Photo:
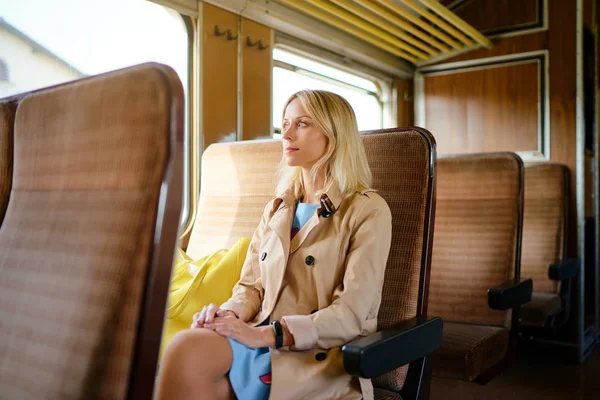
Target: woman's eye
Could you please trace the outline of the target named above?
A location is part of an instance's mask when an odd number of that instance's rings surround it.
[[[304,121],[300,121],[298,124],[299,127],[304,127],[308,125],[304,122]]]
[[[282,127],[285,131],[289,126],[289,122],[288,124],[287,122],[283,124]]]

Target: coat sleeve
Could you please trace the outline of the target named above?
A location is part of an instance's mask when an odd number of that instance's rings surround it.
[[[241,270],[239,281],[234,285],[231,298],[220,306],[221,309],[233,311],[239,318],[246,322],[252,320],[258,312],[261,304],[264,293],[259,264],[259,251],[261,244],[264,229],[267,223],[268,217],[272,208],[272,202],[269,202],[265,208],[264,212],[258,227],[255,231],[249,245],[247,255]]]
[[[363,331],[371,310],[379,308],[386,266],[391,244],[391,213],[387,204],[380,196],[372,196],[360,209],[353,225],[348,251],[345,261],[345,271],[342,283],[334,290],[332,302],[328,307],[310,315],[285,316],[284,320],[294,338],[294,348],[301,350],[317,347],[326,349],[340,346],[359,336]]]

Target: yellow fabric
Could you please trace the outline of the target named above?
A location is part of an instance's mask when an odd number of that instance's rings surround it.
[[[213,303],[220,305],[231,297],[233,287],[239,279],[250,241],[250,238],[243,238],[238,240],[230,250],[220,249],[194,262],[182,249],[177,249],[169,293],[167,312],[161,345],[161,357],[168,343],[177,332],[189,328],[192,323],[193,315],[201,310],[203,306]]]

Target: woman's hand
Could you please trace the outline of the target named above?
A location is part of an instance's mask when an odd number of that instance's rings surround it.
[[[193,316],[193,321],[190,328],[203,328],[206,323],[212,323],[215,319],[215,317],[224,317],[229,316],[233,317],[237,319],[236,315],[233,311],[227,310],[222,310],[215,304],[210,303],[208,306],[204,306],[202,310]]]
[[[213,322],[204,324],[204,328],[213,330],[221,335],[235,340],[240,343],[245,345],[250,348],[256,348],[274,346],[275,344],[275,335],[272,327],[270,326],[253,327],[233,316],[216,317]]]

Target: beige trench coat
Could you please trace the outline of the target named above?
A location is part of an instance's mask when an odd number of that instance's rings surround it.
[[[290,241],[296,198],[288,191],[267,204],[259,225],[253,236],[239,281],[234,288],[232,297],[220,307],[234,311],[241,319],[256,326],[267,319],[285,320],[295,340],[295,346],[271,351],[272,372],[271,399],[373,399],[373,388],[369,380],[353,378],[344,371],[341,346],[359,336],[376,332],[385,269],[391,242],[391,213],[384,199],[372,190],[366,190],[343,199],[335,186],[322,196],[333,213],[327,218],[321,214],[323,206]]]

